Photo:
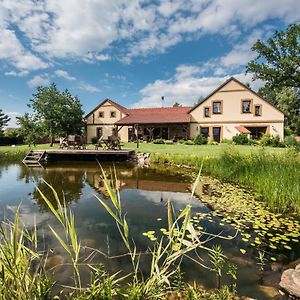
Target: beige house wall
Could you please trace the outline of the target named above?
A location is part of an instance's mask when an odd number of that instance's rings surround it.
[[[240,132],[235,127],[240,125],[252,127],[267,126],[268,128],[268,133],[275,136],[278,135],[282,140],[284,136],[284,114],[264,100],[237,82],[232,80],[194,109],[191,113],[190,135],[193,139],[200,131],[200,126],[209,127],[217,126],[222,127],[221,134],[221,139],[226,138],[230,139]],[[252,104],[251,113],[242,113],[242,100],[251,100]],[[222,103],[221,114],[213,114],[213,101],[221,101]],[[261,116],[255,116],[254,111],[255,105],[261,105]],[[204,117],[204,107],[210,107],[210,117]]]
[[[99,107],[95,110],[86,118],[87,130],[87,142],[90,143],[93,137],[97,137],[97,132],[98,128],[102,128],[103,136],[104,138],[108,138],[112,133],[114,126],[115,122],[119,121],[119,120],[127,115],[123,114],[117,107],[113,105],[108,101],[106,101]],[[128,127],[124,126],[118,133],[121,141],[128,141]],[[115,112],[115,117],[111,117],[111,112]],[[100,116],[100,112],[103,113],[103,117]]]

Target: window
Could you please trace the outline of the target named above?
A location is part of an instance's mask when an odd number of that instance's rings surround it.
[[[222,114],[222,101],[213,101],[213,114]]]
[[[254,114],[256,116],[261,116],[261,105],[255,105]]]
[[[110,113],[110,117],[113,118],[117,117],[116,116],[116,111],[111,111]]]
[[[210,117],[210,108],[208,107],[204,107],[204,117]]]
[[[100,119],[101,118],[104,118],[104,111],[100,111],[98,115]]]
[[[252,100],[242,100],[242,113],[251,113],[252,107]]]
[[[200,132],[201,134],[207,138],[209,138],[209,127],[201,127]]]

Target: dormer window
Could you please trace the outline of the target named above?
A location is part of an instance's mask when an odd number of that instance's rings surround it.
[[[242,113],[251,113],[252,111],[252,100],[242,100]]]
[[[111,111],[110,114],[110,118],[115,118],[116,116],[116,111]]]
[[[210,117],[210,107],[204,107],[204,116],[205,118]]]
[[[100,119],[101,118],[104,118],[104,111],[100,111],[98,115]]]
[[[222,101],[213,101],[213,114],[222,114]]]
[[[254,110],[254,115],[257,116],[261,116],[262,114],[262,106],[260,105],[255,105]]]

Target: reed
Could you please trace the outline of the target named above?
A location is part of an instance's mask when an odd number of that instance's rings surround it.
[[[225,181],[243,185],[252,189],[260,195],[262,200],[266,202],[270,209],[280,212],[300,212],[300,160],[299,153],[291,150],[278,154],[273,154],[263,150],[247,154],[242,154],[238,152],[233,148],[229,148],[217,157],[208,157],[204,158],[203,173]],[[159,163],[166,163],[174,165],[186,165],[196,169],[201,166],[203,159],[197,156],[174,154],[160,154],[152,154],[152,161]]]

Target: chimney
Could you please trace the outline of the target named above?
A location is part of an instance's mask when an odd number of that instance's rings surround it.
[[[162,107],[164,107],[164,96],[161,97],[162,103]]]

